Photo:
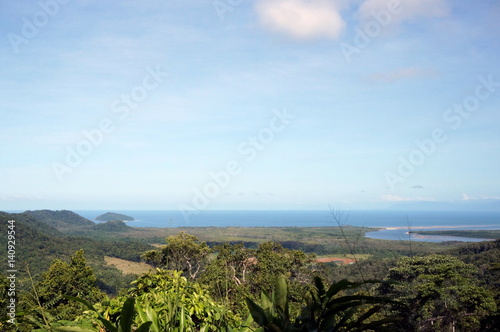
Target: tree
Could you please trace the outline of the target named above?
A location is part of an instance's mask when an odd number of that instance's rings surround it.
[[[9,285],[10,283],[8,279],[2,274],[0,274],[0,330],[6,330],[5,325],[8,323],[4,323],[7,321],[11,319],[13,319],[12,318],[8,316],[9,310],[7,306],[10,304],[10,299],[8,295],[9,293]]]
[[[175,236],[169,236],[166,240],[167,244],[162,249],[158,250],[147,251],[142,255],[142,259],[146,262],[154,266],[174,270],[181,271],[187,276],[194,280],[199,274],[206,262],[210,249],[205,242],[199,242],[196,236],[182,232]]]
[[[290,281],[290,289],[291,299],[296,310],[311,280],[312,272],[309,265],[313,260],[314,255],[308,255],[301,251],[285,249],[282,245],[276,242],[265,242],[260,244],[258,250],[245,248],[243,244],[231,244],[227,243],[214,247],[213,251],[215,256],[207,265],[205,270],[200,277],[201,282],[208,285],[215,298],[229,302],[235,311],[242,313],[246,311],[245,298],[249,297],[257,298],[262,290],[270,293],[278,275],[285,275]]]
[[[259,245],[259,247],[255,253],[256,263],[252,278],[252,292],[255,294],[259,293],[261,289],[270,293],[279,275],[285,275],[290,281],[290,291],[292,298],[299,299],[303,294],[304,290],[303,286],[308,284],[311,280],[311,271],[307,268],[314,261],[314,254],[306,254],[302,251],[285,249],[282,245],[276,242],[264,242]]]
[[[244,247],[242,243],[236,244],[224,243],[213,248],[213,252],[216,254],[215,258],[210,261],[206,267],[206,269],[201,277],[201,281],[207,284],[211,284],[213,289],[222,297],[227,296],[228,288],[232,289],[247,282],[248,276],[251,272],[252,268],[255,264],[255,259],[252,257],[253,251]],[[227,289],[223,293],[222,289]]]
[[[156,268],[158,268],[166,265],[166,260],[162,251],[160,250],[151,250],[144,252],[141,256],[142,260]]]
[[[34,318],[40,315],[45,322],[49,315],[55,320],[72,320],[83,311],[84,307],[80,304],[63,297],[70,296],[81,298],[91,303],[95,303],[102,299],[104,295],[96,286],[96,278],[91,267],[87,266],[83,250],[78,250],[71,258],[69,263],[59,260],[55,260],[47,271],[42,274],[42,280],[35,285],[32,293],[28,295],[28,303]]]
[[[473,265],[465,263],[452,256],[436,255],[410,258],[405,256],[399,260],[396,267],[391,269],[386,279],[392,282],[383,284],[379,289],[380,293],[404,304],[395,308],[405,319],[401,324],[401,330],[409,331],[413,330],[424,331],[453,331],[457,329],[471,331],[478,330],[480,318],[493,312],[496,308],[494,300],[485,289],[477,286],[476,269]]]
[[[245,298],[250,295],[249,290],[250,281],[252,278],[252,273],[255,267],[256,261],[254,257],[254,250],[245,248],[243,244],[236,244],[224,243],[213,248],[214,256],[206,266],[205,270],[200,276],[199,281],[209,287],[211,293],[215,299],[229,303],[234,310],[241,314],[246,313],[247,309],[245,303]]]

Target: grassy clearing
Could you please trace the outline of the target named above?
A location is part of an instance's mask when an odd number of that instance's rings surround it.
[[[351,253],[351,249],[355,247],[356,256],[363,260],[363,255],[370,255],[377,259],[402,255],[424,254],[444,251],[457,244],[445,243],[435,243],[381,240],[366,238],[364,233],[377,230],[376,228],[345,226],[341,228],[336,226],[328,227],[199,227],[167,228],[137,228],[133,227],[124,232],[91,232],[85,235],[95,239],[129,241],[138,241],[159,247],[166,244],[165,239],[169,236],[176,235],[183,232],[197,236],[200,241],[205,241],[211,246],[225,242],[242,243],[248,248],[256,249],[260,243],[270,241],[281,242],[285,248],[301,250],[307,253],[315,253],[320,257],[350,257],[344,255]]]
[[[343,234],[348,238],[353,239],[364,236],[365,232],[375,231],[377,228],[371,228],[344,226],[342,230],[339,227],[333,226],[331,227],[193,227],[171,228],[144,228],[132,227],[123,232],[98,232],[87,229],[79,229],[80,234],[96,238],[121,239],[125,240],[128,239],[143,240],[152,243],[161,243],[166,237],[184,232],[197,236],[201,241],[212,242],[233,242],[237,241],[244,242],[283,241],[320,242],[324,242],[333,239],[343,239]]]
[[[360,261],[362,260],[366,260],[372,257],[374,255],[368,254],[356,254],[355,257],[353,255],[349,254],[338,254],[334,256],[336,257],[332,257],[329,255],[317,255],[316,258],[319,259],[342,258],[340,259],[352,259]]]
[[[127,233],[127,236],[132,236],[137,238],[160,237],[166,237],[172,235],[176,235],[181,232],[185,232],[197,236],[200,240],[210,242],[231,242],[235,241],[248,242],[281,241],[322,242],[327,242],[333,239],[343,239],[342,232],[339,227],[251,227],[247,228],[243,227],[191,227],[187,228],[134,228]],[[360,237],[362,238],[366,232],[375,231],[377,228],[369,228],[346,226],[342,229],[346,237],[353,239]]]
[[[334,257],[326,257],[324,258],[318,258],[317,257],[316,262],[325,263],[335,262],[337,264],[342,264],[340,265],[347,264],[351,264],[355,263],[356,260],[348,258]]]
[[[125,260],[113,257],[106,256],[104,257],[106,264],[114,266],[124,274],[134,274],[139,275],[150,272],[155,269],[150,265],[145,263],[139,263]]]

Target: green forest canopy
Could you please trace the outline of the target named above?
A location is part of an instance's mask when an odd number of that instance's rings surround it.
[[[86,222],[78,226],[86,236],[69,236],[48,224],[68,225],[79,218],[73,213],[44,210],[18,214],[0,213],[2,232],[6,234],[7,220],[16,220],[16,232],[18,247],[20,305],[43,325],[78,324],[72,315],[84,313],[82,307],[64,300],[64,295],[79,294],[94,304],[97,309],[112,314],[108,317],[115,325],[122,309],[131,305],[124,295],[116,297],[120,289],[125,292],[131,280],[147,286],[141,290],[144,301],[135,302],[137,317],[131,321],[139,325],[141,317],[153,317],[159,308],[157,304],[171,301],[172,308],[180,308],[185,305],[179,298],[163,298],[148,283],[168,284],[170,288],[181,282],[208,291],[205,305],[210,310],[200,315],[212,314],[224,319],[210,321],[215,331],[231,325],[236,332],[248,315],[244,299],[249,298],[266,313],[270,319],[277,319],[273,307],[266,307],[260,292],[271,295],[278,276],[285,275],[290,308],[287,316],[291,321],[300,314],[300,308],[308,293],[316,291],[313,280],[319,277],[326,287],[346,278],[356,282],[371,279],[383,279],[401,282],[408,287],[389,289],[380,288],[373,296],[387,296],[400,302],[400,306],[392,305],[389,311],[380,307],[377,316],[390,318],[395,312],[407,320],[399,321],[407,331],[423,331],[427,325],[441,326],[443,331],[454,326],[469,331],[485,331],[499,325],[500,319],[497,313],[500,296],[500,241],[494,241],[466,244],[437,244],[411,243],[365,239],[361,235],[362,229],[349,227],[340,232],[332,228],[303,228],[261,229],[247,240],[259,234],[261,241],[247,248],[242,242],[224,243],[214,241],[206,243],[187,233],[177,233],[166,237],[166,244],[158,249],[129,237],[138,230],[128,227],[121,232],[106,230],[93,230]],[[142,257],[164,271],[175,268],[180,275],[170,278],[171,273],[143,276],[124,276],[117,270],[106,265],[103,259],[105,255],[137,261]],[[307,253],[297,248],[327,250],[330,254],[351,253],[372,253],[358,256],[366,258],[351,266],[315,263],[314,252]],[[178,317],[199,327],[204,318],[169,311],[171,321],[157,321],[158,324],[179,324]],[[232,229],[228,232],[210,228],[210,239],[217,240],[216,235],[241,234],[250,235],[251,229]],[[418,270],[421,262],[432,261],[433,271]],[[39,314],[52,311],[68,315],[47,317]],[[112,296],[114,300],[99,300],[103,290]],[[28,264],[34,281],[26,273],[24,263]],[[5,304],[7,292],[1,292],[0,300]],[[483,299],[482,306],[474,306],[475,299]],[[195,309],[201,292],[192,299]],[[99,322],[86,321],[94,330]],[[33,326],[26,322],[25,331],[33,331]],[[437,260],[427,254],[439,253]],[[442,298],[449,303],[444,306],[438,300]],[[64,282],[73,278],[82,282]],[[350,247],[341,244],[347,241],[351,242]],[[277,235],[280,241],[270,240]],[[284,326],[291,323],[279,321]],[[65,324],[60,318],[69,319]],[[202,229],[192,228],[206,234]],[[7,286],[6,278],[1,283]],[[355,290],[344,290],[349,294]],[[330,236],[324,236],[326,229]],[[67,306],[56,309],[60,305]]]

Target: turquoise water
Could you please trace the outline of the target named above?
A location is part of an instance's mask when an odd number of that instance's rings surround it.
[[[224,211],[203,211],[198,214],[191,214],[187,219],[181,211],[174,210],[169,211],[118,210],[113,212],[121,213],[134,217],[135,221],[127,222],[127,225],[134,227],[224,227],[307,227],[338,226],[338,222],[332,218],[331,212],[327,210],[321,211],[256,211],[252,210]],[[500,212],[467,211],[367,211],[357,210],[343,213],[340,224],[367,227],[389,228],[394,227],[403,227],[404,229],[383,230],[366,234],[370,237],[382,239],[399,240],[408,240],[408,228],[419,227],[427,227],[435,229],[447,229],[459,227],[458,229],[500,229]],[[431,241],[435,242],[459,240],[464,241],[481,241],[485,239],[478,239],[457,237],[419,238],[412,236],[413,241]],[[86,218],[94,221],[97,216],[109,211],[100,210],[74,211]]]
[[[437,236],[425,235],[425,236],[413,233],[410,234],[408,229],[384,229],[374,232],[370,232],[366,233],[366,237],[377,239],[389,240],[406,241],[431,242],[457,241],[468,242],[479,242],[489,240],[487,239],[466,237],[446,236]],[[445,228],[447,227],[433,228],[428,228],[410,229],[411,232],[418,232],[418,230],[428,230],[432,231],[441,230],[447,230],[452,229],[456,230],[475,229],[490,229],[496,230],[500,229],[500,227],[488,226],[484,227],[480,227],[472,226],[473,227]]]

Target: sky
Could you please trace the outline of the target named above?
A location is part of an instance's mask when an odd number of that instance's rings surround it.
[[[330,206],[346,209],[385,209],[394,205],[424,202],[462,205],[500,202],[500,5],[499,1],[419,0],[254,0],[113,1],[81,0],[0,1],[0,210],[69,209],[139,210],[146,209],[195,211],[229,209],[326,209]]]

